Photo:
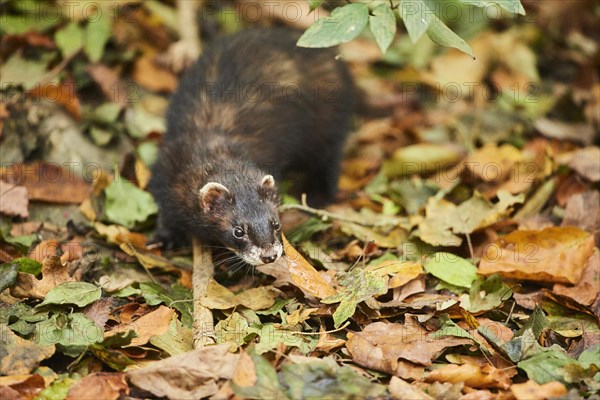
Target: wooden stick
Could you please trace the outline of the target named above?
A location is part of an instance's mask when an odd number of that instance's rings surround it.
[[[192,327],[194,348],[199,348],[216,343],[212,311],[201,304],[206,295],[208,284],[214,273],[214,267],[210,250],[203,247],[199,241],[195,239],[193,241],[193,267],[192,278],[194,307],[193,312],[193,325]]]

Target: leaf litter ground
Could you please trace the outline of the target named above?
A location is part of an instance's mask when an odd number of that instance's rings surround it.
[[[405,34],[391,42],[377,34],[378,43],[361,37],[340,47],[365,97],[344,161],[338,201],[326,210],[313,209],[285,195],[282,217],[287,237],[286,256],[275,264],[241,272],[219,267],[202,304],[214,312],[216,346],[192,348],[191,249],[163,252],[146,244],[153,233],[156,205],[145,189],[164,124],[164,110],[178,77],[156,61],[172,42],[175,10],[164,3],[130,4],[112,19],[92,23],[76,6],[72,20],[58,19],[52,23],[33,23],[33,9],[24,4],[7,8],[2,87],[10,89],[0,107],[2,129],[0,289],[1,359],[0,388],[3,398],[172,398],[431,398],[537,398],[589,396],[600,391],[600,255],[598,251],[600,158],[598,143],[600,84],[597,77],[600,26],[585,2],[525,4],[534,20],[458,22],[456,28],[467,39],[478,61],[461,53],[440,49],[424,38],[412,47]],[[375,8],[372,19],[390,18]],[[19,81],[27,95],[10,86]],[[390,49],[381,57],[378,46]]]

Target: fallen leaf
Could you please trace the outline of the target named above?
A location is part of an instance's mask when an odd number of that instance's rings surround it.
[[[32,95],[48,101],[56,103],[64,106],[68,113],[77,120],[80,120],[81,116],[81,108],[79,98],[77,95],[76,84],[73,80],[67,80],[58,84],[52,83],[45,84],[44,86],[36,85],[30,93]]]
[[[454,145],[422,144],[418,144],[403,147],[397,150],[391,159],[385,161],[382,167],[385,175],[389,177],[413,175],[414,174],[434,172],[458,162],[464,155],[464,151],[461,147]]]
[[[150,392],[158,397],[166,397],[173,400],[186,399],[195,399],[208,397],[217,392],[218,388],[217,382],[221,379],[231,379],[241,356],[228,352],[229,344],[205,347],[186,353],[155,362],[144,368],[128,371],[127,376],[133,385]]]
[[[553,288],[553,292],[573,299],[583,305],[590,306],[598,296],[600,292],[600,252],[596,247],[593,253],[588,259],[580,279],[575,286],[566,286],[562,284],[555,284]]]
[[[69,163],[64,163],[62,166],[56,163],[50,163],[39,161],[27,164],[14,164],[0,168],[0,176],[6,181],[26,187],[29,200],[35,200],[54,203],[74,204],[78,204],[87,198],[90,189],[88,184],[82,179],[76,175],[76,168],[79,166],[77,162]]]
[[[590,124],[580,123],[579,124],[567,123],[561,121],[546,119],[548,118],[540,118],[535,121],[534,126],[536,130],[546,137],[554,139],[571,141],[586,145],[592,144],[595,136],[594,129]]]
[[[151,53],[147,53],[141,57],[135,62],[132,74],[133,79],[139,84],[147,89],[156,92],[173,92],[177,85],[177,79],[175,75],[168,70],[158,67],[154,61],[155,55]]]
[[[111,309],[113,305],[113,298],[110,297],[106,297],[96,301],[87,307],[83,310],[83,314],[88,318],[93,321],[96,325],[100,327],[104,327],[109,318],[112,311]]]
[[[101,64],[86,65],[86,70],[90,75],[94,81],[98,84],[107,100],[119,104],[120,108],[125,108],[132,99],[128,99],[128,94],[126,90],[126,85],[120,82],[120,74],[117,69],[113,69]]]
[[[30,375],[22,375],[0,376],[0,396],[3,400],[22,399],[35,399],[41,391],[45,388],[46,384],[43,377],[37,373]],[[13,391],[17,393],[12,393]]]
[[[396,376],[392,376],[389,385],[388,389],[392,397],[398,399],[414,399],[429,400],[433,400],[433,398],[418,388],[410,384],[404,380]]]
[[[129,394],[129,387],[125,379],[125,373],[120,373],[95,372],[84,377],[75,383],[69,390],[66,400],[94,399],[111,400],[116,400]]]
[[[470,387],[481,388],[489,388],[508,389],[511,385],[511,377],[504,371],[489,365],[480,366],[472,363],[465,363],[461,365],[449,364],[433,370],[427,376],[426,381],[430,382],[434,381],[456,383],[463,382]]]
[[[575,226],[591,233],[596,233],[600,228],[600,207],[597,206],[600,204],[600,192],[596,190],[575,194],[570,197],[566,205],[565,212],[561,226]]]
[[[349,339],[346,346],[351,355],[354,362],[365,367],[400,376],[398,369],[400,359],[427,366],[431,366],[433,361],[447,348],[457,346],[473,344],[470,339],[447,336],[442,338],[433,339],[424,327],[415,321],[412,317],[408,316],[405,324],[393,323],[375,322],[366,326],[362,332],[348,333]]]
[[[557,382],[551,382],[541,385],[532,380],[520,384],[516,383],[511,386],[510,390],[517,400],[546,399],[557,398],[567,394],[567,389],[564,384]]]
[[[42,277],[39,281],[34,275],[19,272],[16,284],[10,290],[11,295],[18,298],[25,298],[44,299],[47,294],[50,290],[63,283],[77,281],[77,277],[69,275],[69,269],[68,264],[63,264],[58,256],[52,256],[43,260],[42,265]]]
[[[107,218],[111,221],[129,228],[133,228],[136,223],[146,221],[148,217],[156,213],[158,209],[151,194],[140,189],[122,177],[118,176],[105,189],[106,198],[105,211]]]
[[[147,241],[147,237],[143,234],[131,231],[123,226],[117,225],[106,225],[99,222],[95,222],[94,227],[99,234],[106,237],[109,242],[119,245],[124,244],[124,243],[133,245],[136,249],[141,249],[145,248]]]
[[[575,227],[552,227],[537,231],[515,231],[499,239],[488,247],[479,265],[479,273],[485,275],[497,273],[506,278],[531,280],[545,282],[568,283],[574,284],[579,281],[587,260],[592,254],[594,247],[594,236]]]
[[[337,328],[344,322],[353,315],[358,304],[378,296],[386,293],[388,289],[387,278],[378,273],[360,268],[354,268],[338,280],[343,287],[337,293],[321,300],[322,303],[329,304],[340,303],[333,315],[334,323],[334,327]]]
[[[429,198],[426,208],[426,218],[419,223],[419,228],[416,235],[426,242],[436,246],[459,246],[463,240],[455,234],[468,234],[496,223],[512,211],[512,206],[518,203],[522,203],[524,199],[523,195],[514,196],[507,192],[499,190],[497,194],[498,202],[493,204],[488,201],[479,193],[475,192],[471,198],[457,206],[450,202],[443,199]]]
[[[51,289],[46,295],[43,302],[39,305],[58,304],[73,304],[79,307],[84,307],[91,303],[100,299],[102,293],[101,289],[93,284],[86,282],[65,282]]]
[[[0,195],[3,199],[0,203],[0,213],[9,216],[17,216],[23,218],[29,218],[28,205],[28,192],[26,187],[13,184],[0,180]]]
[[[600,147],[592,146],[577,150],[569,163],[569,167],[570,167],[591,182],[596,182],[600,181]]]
[[[505,144],[500,146],[490,143],[477,150],[468,157],[465,163],[468,170],[482,180],[488,182],[499,182],[505,180],[510,174],[518,163],[524,160],[524,157],[519,149],[511,145]]]
[[[234,294],[230,290],[211,279],[208,284],[206,295],[201,301],[202,305],[210,309],[230,309],[242,305],[253,310],[263,310],[271,307],[274,303],[280,292],[271,286],[263,286],[246,290],[238,294]]]
[[[123,323],[104,333],[104,337],[106,338],[114,336],[119,333],[126,332],[132,329],[137,335],[137,337],[133,339],[128,347],[135,346],[140,346],[146,344],[154,336],[158,336],[168,331],[171,321],[176,312],[172,309],[161,305],[155,310],[133,321]]]
[[[288,242],[286,237],[282,235],[282,239],[284,245],[285,261],[287,261],[288,269],[291,276],[291,283],[302,291],[320,299],[334,295],[336,293],[334,288],[328,283],[324,279],[304,257]]]
[[[55,345],[40,345],[17,336],[9,327],[1,323],[0,328],[2,332],[0,336],[0,348],[2,348],[0,362],[0,375],[7,375],[29,374],[36,369],[41,361],[47,359],[55,353]]]
[[[450,253],[440,252],[432,255],[424,265],[424,269],[430,274],[454,286],[469,288],[474,280],[477,278],[477,269],[472,263],[465,259]]]

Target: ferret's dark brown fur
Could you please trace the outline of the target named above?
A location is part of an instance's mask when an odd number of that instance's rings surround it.
[[[184,76],[172,98],[167,115],[167,128],[152,175],[150,189],[159,204],[159,239],[171,245],[183,244],[193,235],[208,245],[224,247],[234,252],[248,263],[256,265],[273,261],[282,254],[277,209],[279,201],[276,183],[289,170],[305,173],[309,203],[313,200],[321,202],[333,200],[336,191],[342,147],[348,130],[354,105],[354,89],[348,70],[332,49],[306,49],[295,46],[299,35],[289,29],[248,30],[216,41]]]

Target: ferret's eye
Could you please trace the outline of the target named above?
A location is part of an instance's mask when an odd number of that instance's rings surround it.
[[[236,226],[235,228],[234,226],[233,233],[234,237],[238,239],[242,239],[243,238],[245,233],[243,228],[238,226]]]
[[[281,225],[279,221],[273,221],[272,224],[274,230],[279,231],[281,229]]]

